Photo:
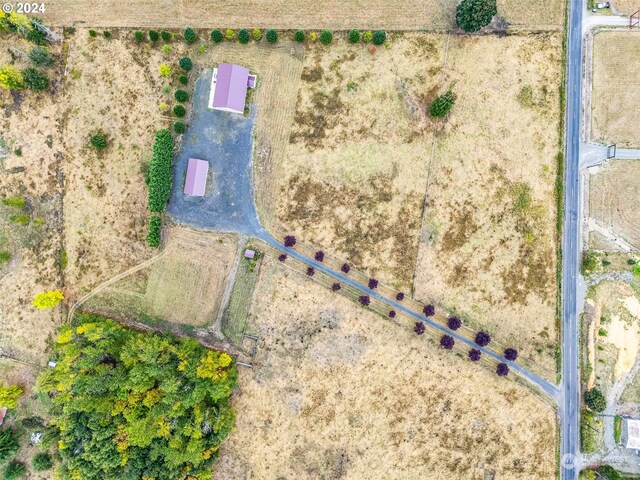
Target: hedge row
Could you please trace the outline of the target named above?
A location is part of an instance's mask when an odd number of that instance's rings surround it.
[[[161,232],[162,220],[160,216],[155,215],[150,218],[149,224],[149,228],[146,240],[149,247],[155,248],[159,247],[161,238]]]
[[[156,131],[153,148],[153,155],[150,163],[149,178],[149,209],[153,212],[162,212],[171,194],[172,182],[172,171],[173,149],[174,145],[172,136],[169,130],[164,129]]]

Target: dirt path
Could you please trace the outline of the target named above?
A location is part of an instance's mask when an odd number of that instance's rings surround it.
[[[221,323],[224,311],[227,307],[235,281],[242,256],[243,251],[246,245],[247,237],[246,235],[240,235],[237,246],[237,250],[233,266],[229,274],[216,319],[211,328],[213,336],[217,338],[224,339],[225,337],[221,329]]]

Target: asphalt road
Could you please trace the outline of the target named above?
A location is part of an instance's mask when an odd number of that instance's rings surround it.
[[[562,340],[562,371],[561,396],[559,410],[561,426],[561,479],[566,480],[576,480],[580,469],[578,424],[579,426],[580,389],[578,359],[578,340],[577,288],[579,269],[580,187],[579,182],[582,62],[582,47],[583,43],[582,20],[584,5],[583,0],[569,0],[567,61],[565,136],[564,219],[562,249],[563,253],[562,264],[563,317]]]

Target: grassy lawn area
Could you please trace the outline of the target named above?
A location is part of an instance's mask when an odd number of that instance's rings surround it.
[[[598,450],[602,437],[601,433],[602,431],[602,422],[596,418],[594,414],[587,410],[583,410],[581,415],[580,432],[581,451],[584,453],[593,453]]]

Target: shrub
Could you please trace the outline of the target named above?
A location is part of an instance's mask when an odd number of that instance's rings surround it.
[[[94,30],[89,30],[89,36],[95,38],[97,36],[97,32]]]
[[[364,306],[369,306],[370,304],[370,298],[368,295],[364,295],[359,297],[359,303]]]
[[[518,351],[516,349],[512,348],[506,348],[504,352],[504,356],[507,360],[511,361],[515,361],[516,360],[518,355]]]
[[[52,406],[50,410],[54,425],[64,425],[64,429],[58,429],[62,472],[72,471],[77,479],[99,479],[186,478],[185,471],[195,479],[208,478],[221,444],[233,428],[236,417],[229,398],[237,384],[236,362],[226,353],[204,348],[193,339],[176,339],[170,336],[124,329],[114,322],[95,315],[78,315],[74,324],[60,327],[57,340],[53,342],[54,357],[58,359],[58,368],[47,370],[39,379],[40,393],[50,396]],[[115,447],[129,445],[126,449]],[[131,403],[121,401],[128,398]]]
[[[372,36],[372,40],[374,45],[383,45],[386,39],[386,32],[383,30],[379,30],[375,32],[374,32]]]
[[[396,296],[396,300],[401,301],[404,299],[405,295],[403,292],[399,292]]]
[[[92,147],[99,151],[106,149],[108,146],[108,140],[105,134],[100,131],[90,137],[90,143]]]
[[[39,46],[35,46],[29,53],[29,58],[32,63],[36,66],[41,67],[48,67],[52,66],[55,62],[55,57],[51,54],[47,48]]]
[[[351,267],[348,263],[344,263],[341,267],[341,271],[346,274],[350,272]]]
[[[15,409],[17,406],[19,397],[24,393],[24,389],[18,385],[6,385],[0,380],[0,406],[6,407],[10,409]]]
[[[348,37],[348,41],[353,44],[359,43],[358,42],[360,38],[360,34],[359,30],[355,29],[353,29],[349,31]]]
[[[183,33],[183,37],[186,42],[190,44],[194,43],[197,39],[198,38],[196,33],[194,29],[190,27],[188,27],[184,29]]]
[[[280,254],[278,258],[279,261],[281,262],[285,262],[287,258],[287,255],[285,254]]]
[[[186,114],[186,110],[184,106],[180,105],[175,105],[173,108],[173,115],[179,118],[183,118]]]
[[[109,31],[103,31],[103,37],[106,39],[110,39],[111,37],[111,32]]]
[[[317,34],[315,32],[311,32],[309,35],[309,38],[311,42],[315,42],[317,38]]]
[[[179,64],[182,69],[186,71],[190,71],[193,67],[193,63],[191,59],[186,56],[184,56],[179,59]]]
[[[170,197],[172,184],[173,142],[173,138],[171,134],[168,130],[160,130],[155,133],[153,149],[153,153],[149,168],[149,178],[148,201],[150,211],[155,212],[162,212],[166,203]]]
[[[0,68],[0,86],[7,89],[11,89],[15,90],[22,89],[24,85],[24,79],[23,75],[16,67],[9,65]]]
[[[475,343],[481,347],[485,347],[490,343],[491,339],[490,335],[488,333],[480,331],[476,335],[475,339]]]
[[[333,283],[332,286],[332,291],[334,291],[335,292],[340,290],[341,289],[341,285],[338,283]]]
[[[322,30],[319,36],[320,42],[324,45],[328,45],[332,42],[333,38],[332,32],[330,30],[326,29]]]
[[[14,197],[7,197],[1,200],[3,205],[15,208],[22,208],[26,205],[26,200],[22,197],[16,196],[12,196]]]
[[[426,329],[425,325],[423,322],[417,321],[419,322],[415,322],[414,328],[414,332],[418,335],[423,335]]]
[[[480,360],[481,356],[481,351],[476,349],[473,349],[473,348],[469,350],[468,355],[470,360],[474,362],[476,362]]]
[[[315,269],[312,267],[308,267],[306,273],[309,276],[313,276],[315,273]]]
[[[253,39],[256,41],[260,41],[262,38],[262,33],[261,29],[257,28],[254,28],[252,32]]]
[[[509,368],[507,364],[503,363],[499,363],[496,368],[496,373],[500,376],[507,376],[509,372]]]
[[[453,337],[446,334],[441,337],[440,341],[440,345],[444,348],[449,350],[453,348],[455,344],[455,341]]]
[[[44,310],[56,307],[64,298],[64,296],[62,292],[58,290],[43,292],[36,294],[31,304],[40,310]]]
[[[33,416],[31,417],[27,417],[22,420],[22,426],[27,429],[33,430],[40,429],[44,428],[44,421],[41,417],[37,416]]]
[[[323,262],[324,258],[324,252],[321,251],[317,251],[314,256],[315,260],[319,262]]]
[[[598,267],[598,261],[597,254],[592,251],[587,251],[583,254],[581,266],[581,271],[583,275],[588,275],[595,272]]]
[[[608,480],[624,480],[620,473],[616,469],[609,465],[604,465],[599,467],[597,471],[601,478]]]
[[[496,0],[463,0],[457,5],[456,14],[456,24],[466,32],[475,32],[479,30],[490,23],[492,19],[497,13],[497,9]]]
[[[150,218],[148,232],[146,239],[148,247],[155,248],[159,247],[161,239],[161,234],[162,220],[160,216],[155,215]]]
[[[0,267],[11,260],[12,256],[10,252],[5,250],[1,250],[3,251],[0,251]]]
[[[186,85],[188,84],[188,77],[185,75],[180,75],[178,79],[181,84]]]
[[[182,103],[187,102],[189,99],[189,94],[185,91],[180,89],[176,91],[174,95],[176,100]]]
[[[43,46],[47,45],[46,35],[42,32],[36,28],[32,28],[32,29],[28,31],[26,38],[31,42],[37,45]]]
[[[186,130],[186,126],[183,122],[179,121],[175,121],[177,122],[174,122],[173,127],[176,134],[183,134]]]
[[[298,43],[302,43],[305,41],[306,35],[305,37],[305,32],[302,30],[297,30],[294,34],[294,40],[298,42]]]
[[[372,40],[373,36],[373,32],[369,30],[370,31],[366,31],[363,35],[363,41],[368,43],[369,42]]]
[[[266,33],[266,38],[267,42],[272,43],[276,43],[278,40],[278,32],[274,29],[268,29]]]
[[[171,35],[168,31],[162,30],[160,33],[160,35],[161,39],[165,42],[169,42],[171,39]]]
[[[449,318],[447,323],[448,327],[452,330],[457,330],[461,327],[462,323],[459,317],[455,316],[453,316]]]
[[[155,42],[159,40],[160,36],[158,32],[154,30],[149,30],[148,35],[150,41]]]
[[[450,89],[448,91],[436,98],[431,104],[429,110],[430,116],[433,118],[441,118],[447,115],[453,107],[455,103],[456,97],[454,93]]]
[[[8,463],[4,470],[4,480],[16,480],[24,478],[26,475],[26,468],[24,464],[16,460],[12,460],[12,461]]]
[[[394,310],[390,310],[388,314],[389,318],[395,318],[396,316],[396,312]]]
[[[373,278],[370,278],[368,282],[368,288],[371,289],[376,289],[379,283],[377,279]]]
[[[428,304],[423,308],[423,312],[425,316],[430,317],[434,315],[435,313],[435,309],[434,305],[430,304]]]
[[[10,215],[9,219],[13,222],[22,225],[28,225],[30,222],[30,216],[27,212],[22,214],[14,214]]]
[[[25,87],[36,92],[40,92],[48,88],[49,84],[49,80],[46,74],[43,73],[32,67],[26,69],[22,72],[23,76],[24,82]]]
[[[597,388],[592,388],[591,390],[585,391],[584,396],[584,400],[589,409],[597,413],[603,412],[606,408],[606,399],[602,392]]]
[[[172,51],[172,46],[170,45],[163,45],[161,49],[161,50],[164,55],[169,55]]]
[[[220,29],[215,29],[211,31],[210,37],[212,41],[216,43],[220,43],[223,39],[224,37]]]
[[[159,68],[159,72],[160,76],[164,77],[168,77],[170,76],[172,71],[170,66],[165,64],[161,64]]]
[[[32,463],[33,468],[36,472],[40,472],[52,469],[53,463],[51,456],[47,453],[39,453],[34,456]]]
[[[250,32],[246,29],[240,29],[238,32],[238,39],[239,43],[244,44],[248,44],[251,38]]]
[[[295,236],[287,235],[289,236],[285,236],[284,241],[284,246],[290,248],[294,247],[297,241],[296,240]]]
[[[134,37],[137,42],[141,42],[144,40],[145,36],[143,32],[138,30],[134,32]]]
[[[0,464],[4,463],[18,452],[20,448],[18,435],[9,429],[0,430]]]

